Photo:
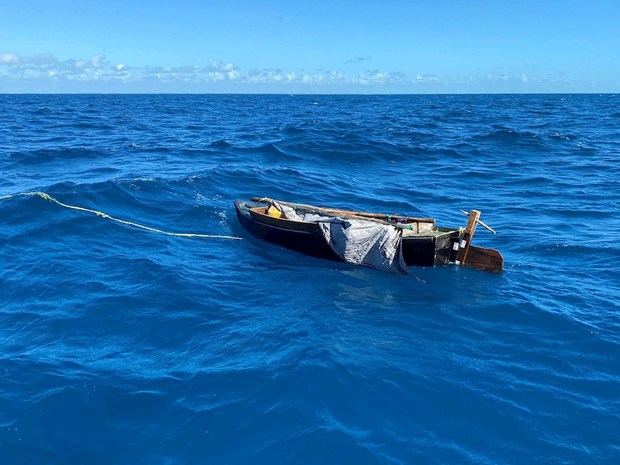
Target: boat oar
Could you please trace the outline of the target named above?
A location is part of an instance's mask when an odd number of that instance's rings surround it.
[[[494,234],[496,234],[496,231],[485,223],[479,219],[477,219],[476,222]],[[464,214],[468,216],[471,213],[464,210],[461,209],[460,211]]]

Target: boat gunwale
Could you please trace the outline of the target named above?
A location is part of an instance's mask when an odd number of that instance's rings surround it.
[[[390,218],[396,218],[404,222],[431,223],[436,226],[436,219],[428,217],[414,217],[397,214],[378,213],[338,208],[316,206],[314,205],[296,203],[264,197],[253,197],[249,200],[256,204],[259,203],[265,203],[270,204],[275,202],[307,212],[324,212],[335,216],[356,215],[364,216],[368,219],[382,220],[386,222]]]

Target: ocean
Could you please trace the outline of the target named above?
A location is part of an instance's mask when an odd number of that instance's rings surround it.
[[[245,240],[183,238],[151,233],[57,206],[38,197],[11,197],[0,200],[0,462],[4,465],[281,464],[618,464],[620,455],[620,95],[439,95],[431,96],[213,95],[0,95],[0,196],[42,190],[63,201],[164,230],[237,236]],[[453,267],[413,268],[404,276],[307,257],[254,239],[237,224],[232,201],[261,196],[306,203],[437,218],[440,224],[460,226],[467,220],[460,210],[479,209],[496,236],[479,227],[474,243],[503,251],[506,269],[501,275]]]

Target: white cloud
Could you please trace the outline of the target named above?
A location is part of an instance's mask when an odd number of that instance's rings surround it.
[[[421,83],[436,83],[440,82],[440,80],[438,76],[434,74],[418,74],[416,77],[416,82]]]
[[[90,63],[93,67],[98,68],[105,64],[105,56],[101,54],[98,54],[93,56],[89,59]]]
[[[19,57],[16,55],[12,53],[4,53],[0,54],[0,64],[15,64],[19,63]]]

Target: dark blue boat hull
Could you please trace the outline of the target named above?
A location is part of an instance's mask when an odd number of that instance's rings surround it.
[[[332,249],[324,238],[318,224],[294,222],[267,217],[257,218],[252,215],[249,208],[253,206],[241,201],[235,201],[235,208],[240,224],[254,236],[261,239],[310,256],[339,261],[343,261]],[[452,249],[452,245],[458,238],[458,234],[447,234],[439,237],[431,236],[411,236],[403,238],[402,243],[403,258],[408,266],[432,266],[438,264],[445,264],[454,260]]]

